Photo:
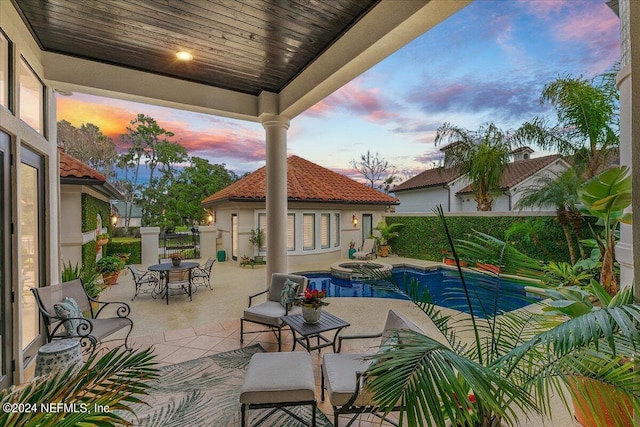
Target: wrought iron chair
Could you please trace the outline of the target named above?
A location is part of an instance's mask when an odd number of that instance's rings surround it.
[[[144,270],[139,270],[135,265],[131,264],[127,266],[132,274],[135,286],[135,293],[132,299],[132,302],[141,293],[150,293],[154,300],[159,293],[160,281],[158,275],[153,272]]]
[[[273,273],[271,279],[270,286],[266,290],[249,297],[249,306],[244,311],[241,321],[241,334],[240,341],[242,344],[244,334],[251,333],[261,333],[265,330],[244,332],[244,322],[256,323],[268,327],[274,334],[278,342],[278,351],[281,351],[281,341],[282,329],[285,325],[281,317],[301,311],[300,307],[292,307],[288,303],[285,307],[281,303],[281,294],[287,280],[291,280],[299,285],[297,292],[299,293],[304,292],[308,284],[308,279],[303,276],[291,274],[277,273]],[[257,305],[252,305],[254,298],[266,294],[267,301]]]
[[[343,341],[355,339],[368,339],[381,337],[380,349],[389,346],[392,341],[402,340],[402,330],[409,330],[424,333],[419,327],[400,313],[393,310],[389,310],[383,331],[377,334],[352,336],[339,336],[338,353],[328,353],[324,355],[321,365],[321,400],[324,401],[326,392],[333,408],[334,418],[334,426],[339,427],[339,415],[352,415],[351,419],[347,422],[346,426],[350,426],[354,423],[358,416],[364,413],[370,413],[393,425],[397,424],[381,415],[378,408],[371,398],[371,392],[366,389],[366,381],[364,376],[372,360],[366,358],[373,353],[340,353]],[[397,412],[403,408],[399,405],[392,408],[392,412]]]
[[[212,268],[215,262],[215,258],[209,257],[206,262],[202,265],[193,269],[191,274],[191,278],[196,290],[201,286],[205,286],[212,290],[211,283],[211,274]]]
[[[67,339],[72,338],[79,339],[83,350],[92,355],[98,345],[104,343],[104,339],[122,329],[129,328],[123,344],[127,350],[132,350],[127,342],[133,326],[133,321],[129,318],[130,312],[130,306],[123,302],[104,302],[93,299],[87,295],[81,279],[77,279],[68,282],[37,288],[31,288],[44,323],[47,342],[59,339]],[[73,299],[84,316],[80,314],[67,316],[61,316],[56,312],[55,305],[65,304],[65,299]],[[111,313],[113,317],[107,317],[107,312]]]

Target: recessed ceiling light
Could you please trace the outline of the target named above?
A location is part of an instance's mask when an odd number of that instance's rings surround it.
[[[193,59],[193,55],[191,53],[184,51],[179,51],[176,53],[176,57],[181,60],[186,61],[192,60]]]

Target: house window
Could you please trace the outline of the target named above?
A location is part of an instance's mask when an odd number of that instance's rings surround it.
[[[8,38],[0,30],[0,105],[4,106],[5,108],[10,109],[9,100],[10,80],[9,76],[11,60],[10,51],[10,44]]]
[[[335,212],[334,217],[334,234],[335,232],[334,244],[335,248],[340,246],[341,221],[340,214]]]
[[[295,251],[295,214],[287,214],[287,247],[288,251]]]
[[[267,227],[266,214],[264,213],[259,213],[258,216],[258,229],[262,230],[264,238],[263,239],[263,245],[257,250],[261,251],[266,251],[267,245],[267,238],[268,234],[267,231]]]
[[[315,214],[303,214],[303,250],[315,250]]]
[[[19,74],[20,92],[20,103],[19,116],[22,120],[43,136],[44,121],[43,117],[44,105],[44,86],[31,68],[22,57],[21,57]]]
[[[21,335],[24,353],[26,357],[33,356],[42,342],[42,334],[40,328],[39,314],[34,296],[28,289],[42,286],[44,259],[44,224],[43,220],[44,204],[44,162],[41,156],[23,147],[21,154],[22,160],[20,167],[20,193],[21,197],[20,224],[20,233],[19,238],[21,254],[22,290],[22,316]]]
[[[321,248],[326,249],[330,247],[330,214],[326,213],[322,213],[320,219],[320,230]]]

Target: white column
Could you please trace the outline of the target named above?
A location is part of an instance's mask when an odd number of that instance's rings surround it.
[[[622,0],[618,3],[621,26],[621,68],[617,77],[617,85],[620,95],[620,164],[632,168],[632,86],[630,40],[629,0]],[[634,276],[633,271],[633,237],[631,225],[621,224],[620,233],[620,240],[616,246],[616,258],[620,265],[620,287],[631,285]]]
[[[141,265],[144,267],[158,263],[159,251],[159,241],[160,227],[140,227],[141,241]]]
[[[266,175],[267,179],[266,188],[267,238],[267,262],[266,271],[267,283],[269,283],[272,273],[281,272],[288,273],[287,246],[287,150],[286,138],[290,120],[278,115],[267,115],[261,120],[266,133]]]
[[[217,226],[199,226],[200,238],[200,258],[205,260],[210,257],[214,259],[216,258],[217,240]]]

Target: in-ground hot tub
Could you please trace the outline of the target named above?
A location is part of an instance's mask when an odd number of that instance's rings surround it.
[[[332,264],[330,268],[332,276],[346,280],[353,280],[370,278],[370,275],[364,274],[362,272],[373,269],[385,276],[390,275],[393,268],[391,264],[384,263],[376,261],[349,261],[347,262],[339,262]]]

